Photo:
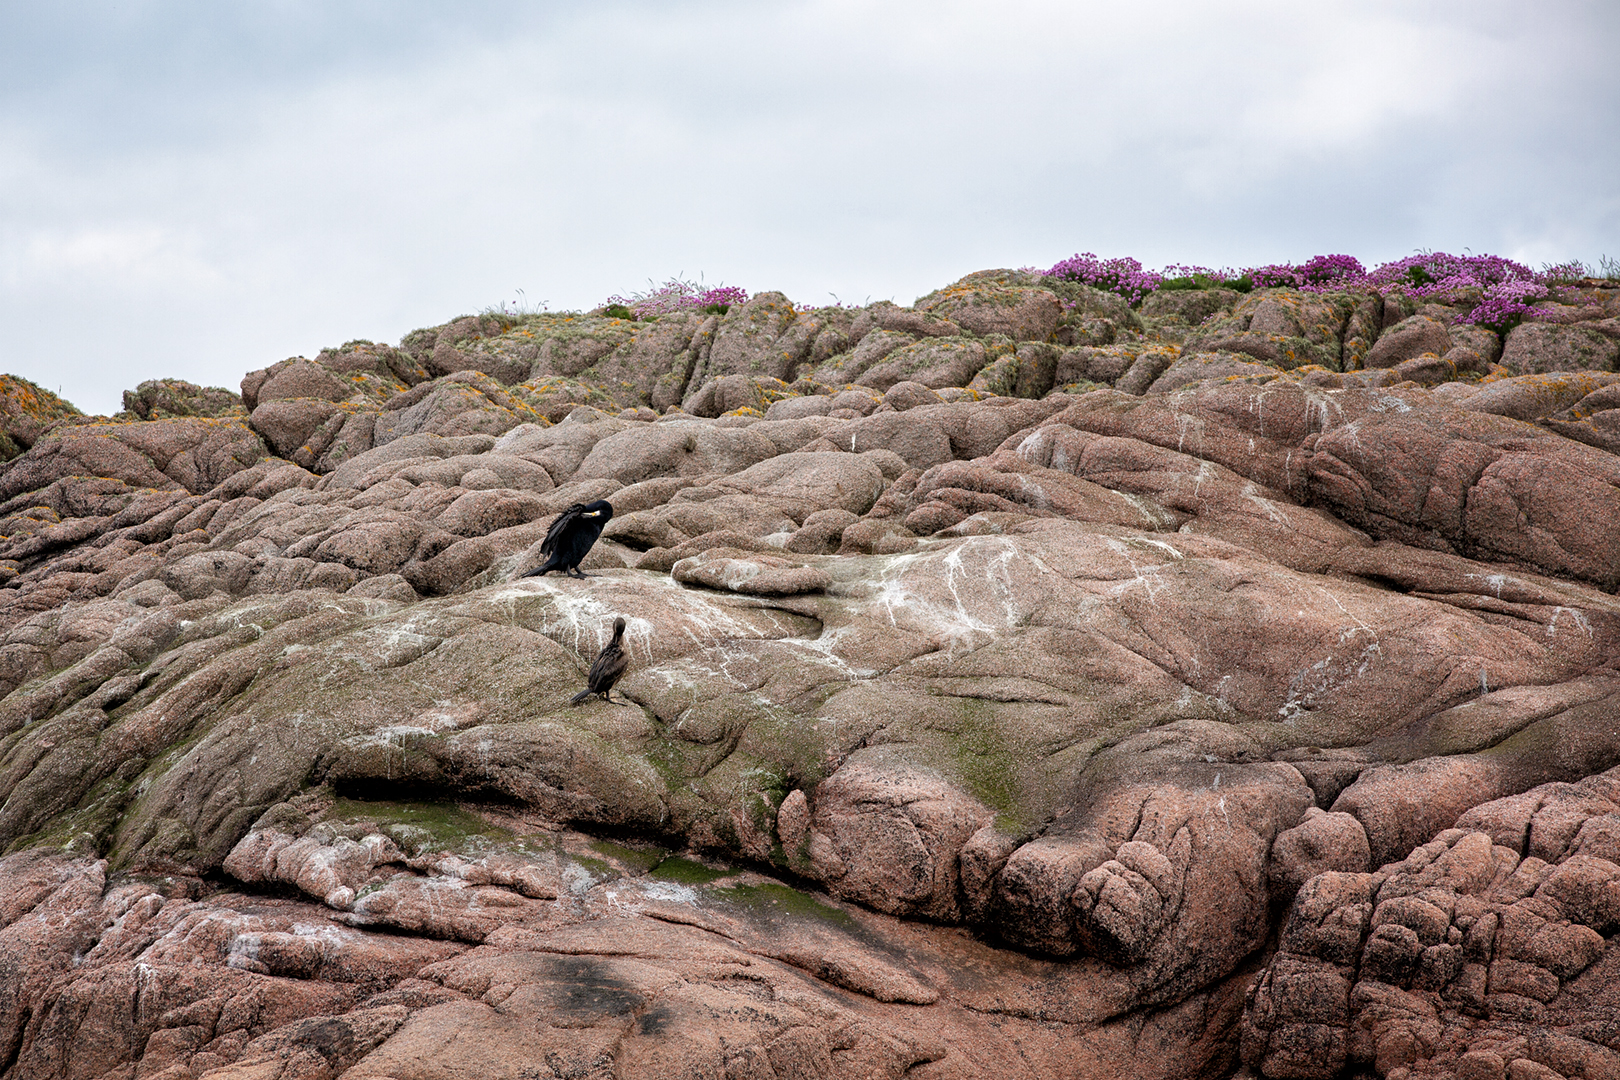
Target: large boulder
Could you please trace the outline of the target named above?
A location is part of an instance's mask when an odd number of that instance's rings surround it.
[[[1620,366],[1620,333],[1604,333],[1588,325],[1563,325],[1528,320],[1508,333],[1501,353],[1501,363],[1515,374],[1572,371],[1613,371]]]
[[[400,349],[430,377],[439,377],[460,372],[480,372],[508,385],[529,378],[536,349],[531,335],[512,335],[515,319],[495,313],[486,313],[478,316],[463,316],[443,326],[415,331],[402,339]]]
[[[1196,326],[1215,314],[1231,310],[1242,299],[1242,294],[1230,289],[1212,288],[1208,289],[1180,289],[1155,291],[1143,300],[1140,311],[1144,318],[1162,318],[1170,315],[1179,316],[1188,326]]]
[[[617,350],[635,340],[641,328],[626,320],[608,317],[544,317],[534,320],[521,333],[530,340],[520,350],[520,355],[527,354],[533,362],[528,378],[548,376],[577,376]]]
[[[408,386],[414,386],[432,376],[415,358],[398,348],[358,339],[346,343],[339,348],[322,349],[315,361],[340,376],[357,373],[371,374],[386,379],[396,380]]]
[[[323,478],[321,484],[323,488],[350,488],[363,489],[390,478],[397,471],[410,465],[462,456],[466,462],[457,477],[484,459],[479,456],[497,447],[495,440],[485,435],[449,437],[426,433],[401,438],[357,455]]]
[[[1308,293],[1292,289],[1265,289],[1249,294],[1227,315],[1217,315],[1205,320],[1183,345],[1187,352],[1233,352],[1246,354],[1263,363],[1284,370],[1314,364],[1341,371],[1343,338],[1357,299],[1346,293]]]
[[[243,398],[250,408],[256,408],[260,402],[309,398],[331,401],[343,400],[350,392],[347,384],[335,376],[323,365],[297,357],[284,362],[262,372],[253,373],[243,379]]]
[[[1525,375],[1494,380],[1460,403],[1459,407],[1468,411],[1486,412],[1526,421],[1534,421],[1574,408],[1599,390],[1620,382],[1620,374],[1592,372],[1562,372],[1558,373]]]
[[[425,383],[391,400],[375,421],[373,444],[379,446],[407,435],[426,434],[455,437],[478,433],[499,435],[521,424],[537,422],[542,419],[531,405],[509,391],[491,376],[476,370],[464,369],[444,378]]]
[[[142,420],[162,419],[183,416],[240,416],[246,413],[240,396],[228,390],[216,387],[202,387],[184,380],[172,379],[142,381],[134,391],[123,391],[123,408]]]
[[[1363,366],[1370,369],[1392,368],[1405,361],[1424,354],[1445,356],[1452,347],[1452,339],[1447,327],[1440,322],[1422,315],[1414,315],[1385,330],[1372,345],[1363,362]]]
[[[1140,400],[1100,390],[1083,397],[1061,415],[1062,422],[1099,434],[1131,437],[1216,462],[1300,502],[1327,509],[1352,526],[1403,543],[1422,536],[1428,545],[1478,558],[1511,560],[1548,572],[1613,587],[1615,558],[1600,522],[1614,512],[1617,458],[1515,420],[1436,405],[1421,391],[1398,392],[1356,389],[1330,393],[1302,386],[1250,387],[1233,384],[1186,391],[1164,398]]]
[[[1092,787],[1091,800],[1041,840],[1015,850],[998,876],[994,905],[1014,941],[1048,951],[1084,952],[1132,967],[1141,1001],[1174,1000],[1187,988],[1232,970],[1266,935],[1269,898],[1266,867],[1273,839],[1299,821],[1310,801],[1309,790],[1295,771],[1284,765],[1178,764],[1163,760],[1153,779],[1120,776]]]
[[[862,312],[862,320],[871,322],[881,329],[924,337],[953,337],[961,335],[961,328],[951,321],[936,314],[911,308],[900,307],[889,301],[880,301],[871,305]]]
[[[883,469],[866,455],[822,451],[781,454],[723,477],[706,486],[686,489],[676,496],[684,501],[698,501],[733,492],[751,497],[779,508],[800,524],[813,512],[838,509],[860,516],[870,510],[885,487]]]
[[[631,428],[609,435],[594,444],[573,474],[574,479],[610,478],[627,485],[658,476],[688,476],[736,472],[778,453],[773,442],[745,428],[720,428],[703,423],[661,423],[647,428]]]
[[[792,381],[799,363],[807,357],[820,324],[812,318],[801,319],[792,303],[781,292],[758,293],[742,305],[734,306],[720,318],[710,345],[703,356],[696,358],[688,388],[700,387],[712,379],[729,375],[761,376]]]
[[[1230,352],[1209,352],[1185,353],[1152,382],[1148,389],[1149,393],[1167,393],[1198,384],[1242,380],[1252,382],[1264,382],[1277,378],[1280,373],[1276,367],[1255,360],[1247,354]]]
[[[874,328],[864,335],[851,351],[834,355],[822,363],[814,372],[814,379],[822,384],[841,385],[862,382],[864,373],[884,360],[888,355],[917,342],[919,338],[910,332]],[[924,340],[925,347],[933,343]]]
[[[711,338],[716,326],[706,322],[714,317],[698,313],[664,315],[655,320],[633,324],[629,339],[593,359],[586,353],[566,359],[562,336],[550,337],[541,351],[545,354],[536,366],[560,373],[570,373],[603,390],[624,405],[651,405],[660,410],[683,399],[694,368],[693,346],[706,347],[706,342],[697,335],[707,325]],[[578,367],[579,359],[590,361]]]
[[[939,777],[903,767],[886,767],[876,762],[853,763],[817,787],[813,806],[803,824],[783,832],[783,843],[817,877],[827,882],[835,894],[886,912],[953,921],[961,919],[959,853],[973,835],[992,823],[993,812]]]
[[[0,462],[14,458],[33,445],[44,433],[61,420],[82,415],[78,409],[30,381],[11,375],[0,375]]]
[[[279,456],[290,459],[311,440],[312,436],[332,419],[343,415],[343,410],[333,402],[316,397],[266,400],[254,409],[250,419],[253,427]],[[312,447],[304,456],[312,458],[314,451]]]
[[[863,384],[884,391],[901,382],[914,382],[930,388],[968,385],[974,375],[998,354],[1006,351],[969,338],[936,336],[900,346],[857,373]]]
[[[1051,339],[1063,314],[1063,303],[1055,293],[1043,287],[999,284],[975,274],[953,285],[919,299],[914,307],[919,311],[932,313],[950,320],[971,333],[983,336],[994,334],[1003,335],[1015,341],[1047,341]]]
[[[1054,382],[1059,388],[1080,382],[1114,385],[1130,369],[1145,349],[1138,344],[1124,343],[1100,347],[1078,346],[1066,350],[1058,357],[1054,372]],[[1165,366],[1174,358],[1167,355]]]
[[[774,401],[781,400],[789,391],[789,385],[779,378],[759,375],[754,376],[735,374],[713,379],[688,396],[683,404],[684,411],[701,418],[712,418],[729,414],[754,415],[766,413]]]

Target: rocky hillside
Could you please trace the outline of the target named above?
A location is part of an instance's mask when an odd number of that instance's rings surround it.
[[[780,294],[651,317],[487,314],[408,334],[397,347],[356,342],[246,374],[239,394],[163,380],[129,391],[119,417],[87,417],[19,382],[4,391],[11,458],[0,477],[0,1078],[298,1080],[483,1077],[1339,1077],[1597,1078],[1620,1074],[1620,301],[1620,289],[1566,287],[1505,334],[1464,320],[1470,305],[1371,290],[1166,288],[1139,302],[1059,277],[991,270],[902,306],[801,310]],[[554,514],[605,497],[616,513],[579,579],[523,577]],[[615,701],[567,705],[620,615],[633,659]]]

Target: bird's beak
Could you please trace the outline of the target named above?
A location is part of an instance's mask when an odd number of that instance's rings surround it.
[[[596,517],[601,515],[601,511],[589,511],[581,516],[588,517]]]

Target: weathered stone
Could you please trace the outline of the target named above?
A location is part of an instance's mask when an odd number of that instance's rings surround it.
[[[525,423],[541,420],[535,409],[503,387],[495,378],[474,369],[462,369],[444,378],[424,383],[392,400],[375,421],[373,442],[376,447],[413,434],[435,434],[445,437],[458,437],[476,433],[499,435]]]
[[[611,478],[622,484],[633,484],[658,476],[696,476],[717,473],[732,473],[776,455],[776,447],[769,440],[746,429],[722,429],[710,425],[691,423],[658,424],[647,430],[629,429],[609,435],[593,445],[572,475],[573,479]]]
[[[1232,289],[1213,288],[1192,290],[1159,290],[1145,298],[1141,307],[1141,316],[1158,319],[1168,315],[1178,315],[1190,326],[1196,326],[1216,313],[1232,310],[1243,296]]]
[[[717,547],[697,556],[681,559],[673,564],[669,573],[677,581],[746,595],[767,596],[788,596],[825,591],[833,581],[827,572],[792,559]]]
[[[1183,345],[1184,352],[1232,352],[1244,354],[1281,371],[1316,364],[1334,371],[1342,370],[1342,342],[1347,323],[1357,304],[1352,296],[1342,293],[1307,293],[1292,289],[1265,289],[1246,295],[1228,315],[1216,315],[1204,320]]]
[[[858,372],[861,383],[882,391],[907,382],[930,388],[968,385],[978,371],[996,357],[993,350],[988,351],[981,341],[963,337],[933,337],[895,348]]]
[[[1418,314],[1386,329],[1373,344],[1362,365],[1370,369],[1394,368],[1403,362],[1425,354],[1445,356],[1453,346],[1447,326],[1433,319]]]
[[[1001,285],[974,281],[970,277],[946,289],[928,295],[917,302],[917,309],[947,318],[976,335],[1000,334],[1017,341],[1049,341],[1062,314],[1062,303],[1055,294],[1043,288]]]
[[[1611,372],[1620,366],[1620,341],[1584,324],[1562,325],[1538,321],[1526,321],[1507,334],[1501,356],[1501,363],[1516,375],[1564,371],[1592,371]]]
[[[83,415],[74,406],[28,380],[12,375],[0,375],[0,461],[10,460],[29,448],[51,427],[62,420]]]
[[[696,361],[688,385],[696,389],[716,378],[733,375],[760,376],[791,381],[796,375],[799,363],[807,358],[817,327],[800,326],[800,317],[791,302],[781,293],[767,292],[754,295],[745,304],[734,306],[720,317],[709,349]]]
[[[1184,353],[1148,386],[1147,393],[1165,393],[1206,382],[1243,380],[1253,382],[1267,382],[1281,374],[1278,369],[1268,364],[1256,362],[1244,353]]]
[[[179,416],[242,416],[246,412],[238,395],[222,388],[213,387],[205,388],[184,380],[162,379],[142,382],[135,390],[123,393],[124,410],[135,414],[141,420],[161,419]]]

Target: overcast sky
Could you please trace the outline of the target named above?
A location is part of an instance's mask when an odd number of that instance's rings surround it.
[[[236,389],[244,372],[354,338],[396,342],[406,331],[507,301],[579,310],[677,274],[818,303],[913,298],[978,268],[1049,264],[1078,251],[1224,266],[1291,260],[1342,250],[1372,264],[1423,249],[1500,253],[1531,262],[1620,255],[1620,4],[1609,1],[1082,2],[1078,0],[567,3],[257,2],[0,2],[0,369],[33,379],[93,413],[119,409],[122,389],[165,375]]]

